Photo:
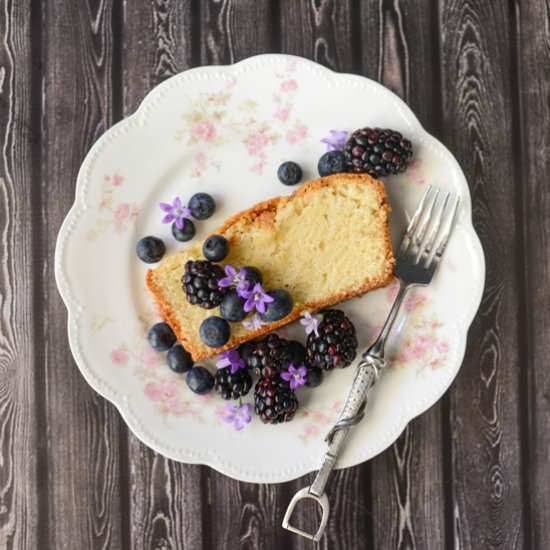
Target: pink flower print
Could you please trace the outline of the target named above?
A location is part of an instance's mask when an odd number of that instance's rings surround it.
[[[215,138],[216,132],[215,128],[209,121],[205,121],[194,124],[191,130],[192,135],[196,140],[201,141],[210,142]]]
[[[195,155],[195,161],[199,169],[205,169],[207,166],[207,158],[204,152],[200,152]]]
[[[294,79],[290,79],[282,82],[280,86],[282,92],[292,92],[296,91],[298,87],[297,83]]]
[[[147,398],[152,401],[157,401],[161,399],[162,393],[161,387],[155,382],[150,382],[144,387],[144,392]]]
[[[116,174],[114,174],[111,182],[114,187],[117,187],[122,185],[124,181],[124,177]]]
[[[127,203],[121,203],[116,209],[114,213],[115,220],[120,223],[122,223],[128,219],[130,215],[130,205]]]
[[[263,174],[263,170],[266,164],[267,163],[263,160],[259,161],[261,162],[256,163],[251,166],[250,171],[257,173],[258,175],[262,175]]]
[[[406,311],[410,313],[411,312],[418,307],[422,306],[426,301],[426,297],[423,295],[416,292],[412,292],[405,299],[404,306]]]
[[[115,364],[122,366],[127,364],[129,358],[129,354],[125,348],[121,346],[121,347],[117,348],[112,351],[110,355],[111,361]]]
[[[186,402],[184,402],[179,394],[178,394],[166,400],[165,404],[167,411],[175,415],[180,415],[184,413],[187,409]]]
[[[279,104],[281,103],[282,99],[280,95],[278,94],[273,94],[273,99],[274,103]]]
[[[307,424],[304,428],[304,435],[307,437],[314,437],[319,435],[319,431],[317,427],[313,424]]]
[[[269,140],[264,131],[260,131],[255,133],[248,136],[244,141],[249,155],[254,156],[259,155],[268,144]]]
[[[302,140],[306,138],[308,131],[306,126],[302,124],[298,124],[296,128],[287,132],[286,137],[287,141],[291,144],[295,144]]]
[[[448,352],[449,350],[449,346],[447,342],[441,342],[437,344],[436,349],[440,354],[443,354]]]
[[[410,177],[412,177],[413,181],[419,185],[424,185],[426,182],[425,178],[421,170],[421,162],[417,159],[413,159],[409,162],[408,169]]]
[[[290,109],[289,105],[284,107],[279,107],[276,112],[275,111],[274,117],[284,122],[288,119],[290,113]]]
[[[156,381],[149,382],[144,389],[145,394],[150,400],[165,403],[173,403],[174,398],[178,396],[176,380],[172,378],[163,378]]]
[[[145,368],[150,369],[156,369],[160,364],[159,354],[150,348],[145,348],[140,357],[142,363]]]

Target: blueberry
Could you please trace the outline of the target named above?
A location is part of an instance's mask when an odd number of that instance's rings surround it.
[[[247,314],[244,310],[244,306],[245,300],[239,296],[235,290],[230,290],[226,295],[220,306],[220,313],[222,318],[231,322],[238,322],[243,320]]]
[[[196,230],[194,223],[188,219],[184,219],[184,225],[182,229],[177,227],[176,223],[172,223],[172,234],[176,240],[182,242],[186,242],[190,240],[195,236]]]
[[[205,394],[211,391],[214,386],[214,378],[210,372],[204,367],[200,366],[196,366],[187,372],[186,381],[189,388],[195,393],[201,395]]]
[[[148,340],[151,347],[157,351],[166,351],[172,347],[176,341],[176,337],[170,326],[164,322],[159,322],[152,326],[148,333]]]
[[[301,179],[303,174],[300,166],[296,162],[288,161],[281,164],[278,169],[277,174],[279,181],[285,185],[296,185]]]
[[[325,153],[321,156],[318,163],[318,170],[320,175],[323,176],[344,172],[347,170],[345,158],[343,151],[336,150]]]
[[[261,319],[268,322],[273,322],[284,318],[292,311],[293,305],[293,301],[291,296],[286,290],[280,289],[276,289],[267,293],[275,300],[267,305],[266,311],[264,314],[260,314]]]
[[[191,354],[185,350],[181,344],[174,344],[169,350],[166,356],[167,364],[174,372],[179,373],[187,372],[192,368],[194,363]]]
[[[202,251],[205,258],[211,261],[217,262],[223,260],[227,255],[229,251],[229,243],[223,236],[219,235],[212,235],[205,240]]]
[[[214,348],[223,346],[229,339],[231,330],[228,322],[220,317],[215,316],[211,316],[202,321],[199,331],[202,342],[209,347],[213,347]]]
[[[145,263],[155,263],[161,260],[161,259],[165,253],[166,249],[164,242],[159,238],[152,236],[143,237],[137,244],[136,249],[137,256]]]
[[[319,386],[322,382],[323,378],[323,370],[317,367],[313,368],[309,368],[307,372],[306,385],[309,387],[315,387]]]
[[[242,268],[245,272],[245,278],[249,283],[252,288],[256,283],[262,283],[263,279],[261,273],[257,268],[250,266],[246,266]]]
[[[288,342],[288,348],[290,356],[290,362],[296,366],[304,364],[306,355],[306,349],[304,345],[298,341],[294,340]]]
[[[209,194],[203,193],[197,193],[191,197],[191,198],[187,206],[191,209],[191,213],[194,218],[200,220],[204,220],[212,216],[214,213],[216,206],[214,199]]]

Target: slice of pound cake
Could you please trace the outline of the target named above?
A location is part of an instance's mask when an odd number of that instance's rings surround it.
[[[240,322],[231,323],[231,337],[222,348],[210,348],[203,343],[199,334],[200,324],[208,317],[219,314],[219,307],[207,309],[189,303],[182,285],[186,261],[203,259],[201,243],[164,259],[158,268],[148,271],[146,281],[167,322],[171,325],[178,338],[195,360],[207,358],[276,329],[298,318],[305,311],[315,311],[386,285],[390,282],[395,264],[391,246],[388,221],[389,208],[383,183],[367,175],[342,173],[308,182],[289,197],[277,197],[258,204],[229,218],[216,233],[224,236],[229,242],[229,254],[221,263],[236,266],[255,266],[263,274],[263,287],[268,291],[272,289],[286,289],[293,299],[293,308],[289,315],[278,321],[250,330]]]

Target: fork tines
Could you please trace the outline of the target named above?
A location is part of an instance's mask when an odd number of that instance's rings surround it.
[[[429,186],[411,220],[402,241],[398,255],[402,259],[427,268],[436,268],[446,247],[457,219],[461,201],[460,197],[448,192],[443,195],[439,189]]]

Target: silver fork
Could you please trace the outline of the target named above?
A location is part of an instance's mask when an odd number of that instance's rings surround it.
[[[460,197],[454,198],[448,192],[441,201],[439,190],[429,186],[411,220],[404,235],[398,253],[395,273],[399,281],[399,291],[378,338],[363,354],[355,372],[354,379],[338,421],[325,438],[328,445],[321,467],[312,485],[297,492],[289,504],[282,523],[283,528],[314,541],[319,541],[327,524],[330,509],[325,487],[350,429],[364,418],[367,393],[376,382],[387,364],[385,357],[385,345],[402,303],[408,291],[415,286],[424,286],[429,284],[440,262],[448,243],[460,210]],[[291,525],[290,520],[296,504],[302,499],[312,499],[320,505],[322,514],[320,524],[316,533],[312,534]]]

